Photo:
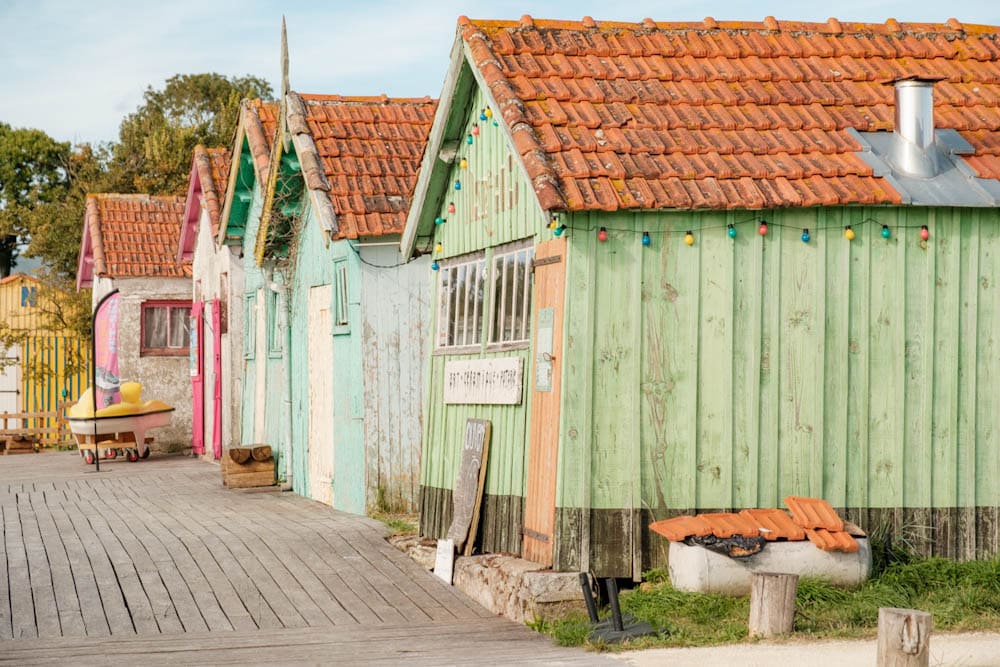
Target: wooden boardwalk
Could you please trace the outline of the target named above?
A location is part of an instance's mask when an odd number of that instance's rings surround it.
[[[444,585],[384,541],[385,528],[375,520],[336,512],[321,504],[288,493],[223,490],[217,465],[184,458],[154,459],[137,463],[107,462],[98,475],[73,452],[0,458],[0,664],[40,664],[71,661],[78,664],[147,664],[327,662],[339,655],[354,662],[391,663],[403,658],[432,665],[484,658],[491,663],[607,664],[600,656],[554,648],[548,640],[490,613],[454,589]]]

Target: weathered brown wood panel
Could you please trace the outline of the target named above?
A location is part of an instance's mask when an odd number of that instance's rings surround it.
[[[535,250],[534,284],[535,288],[535,356],[532,375],[527,378],[526,385],[532,387],[527,483],[524,527],[523,558],[551,566],[554,535],[559,429],[559,411],[561,398],[562,330],[566,267],[566,242],[563,237],[538,244]],[[547,368],[547,386],[537,386],[544,379],[538,379],[540,365]],[[539,358],[546,353],[548,358]]]

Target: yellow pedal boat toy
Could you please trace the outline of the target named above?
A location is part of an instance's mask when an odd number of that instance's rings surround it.
[[[92,388],[86,389],[75,404],[66,409],[66,415],[69,426],[77,441],[79,449],[86,463],[94,463],[100,453],[103,460],[122,455],[132,462],[149,457],[149,449],[146,432],[152,429],[167,426],[171,423],[174,408],[159,400],[141,401],[142,385],[137,382],[125,382],[120,386],[121,402],[98,410],[95,415],[93,408]]]

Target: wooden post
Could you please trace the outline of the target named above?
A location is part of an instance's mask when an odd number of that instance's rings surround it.
[[[927,612],[909,609],[891,608],[880,608],[878,618],[877,667],[929,667],[929,640],[932,628],[932,615]]]
[[[751,637],[762,637],[766,638],[789,633],[793,631],[798,575],[793,574],[757,572],[753,574],[750,602],[749,633]]]

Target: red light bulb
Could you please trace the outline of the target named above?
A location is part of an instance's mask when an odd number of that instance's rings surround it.
[[[473,136],[477,136],[480,134],[480,130],[478,124],[473,124],[472,131],[471,131]]]
[[[606,242],[608,239],[608,235],[607,231],[605,227],[601,227],[598,232],[597,237],[600,242]]]
[[[923,241],[927,241],[930,235],[928,227],[926,225],[922,225],[920,232],[920,237]]]
[[[758,229],[758,233],[762,236],[765,236],[768,232],[768,226],[766,222],[762,222]]]

